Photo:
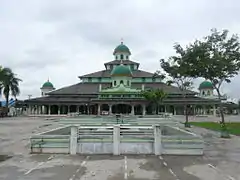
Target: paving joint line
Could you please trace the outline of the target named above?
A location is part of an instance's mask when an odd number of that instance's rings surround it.
[[[127,166],[127,156],[124,156],[124,171],[125,169],[124,175],[124,179],[128,179]]]
[[[176,176],[176,180],[180,180],[179,179],[177,176],[170,167],[168,167],[168,165],[165,160],[164,160],[162,156],[159,156],[159,158],[162,162],[163,160],[163,165],[169,169],[168,170],[175,178]]]
[[[69,180],[73,180],[74,179],[76,175],[86,163],[86,160],[90,159],[89,158],[89,156],[87,156],[84,161],[80,164],[80,166],[76,171],[71,177]]]
[[[208,166],[214,169],[221,174],[230,180],[235,180],[235,178],[227,174],[222,173],[222,171],[213,165],[212,164],[208,164]]]
[[[38,165],[30,169],[26,172],[25,171],[24,175],[28,175],[29,174],[33,171],[40,167],[44,164],[48,163],[50,161],[54,158],[54,155],[50,155],[52,156],[48,157],[47,161],[38,163]]]

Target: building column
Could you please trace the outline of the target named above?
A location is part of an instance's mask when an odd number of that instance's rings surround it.
[[[37,105],[37,113],[39,116],[40,112],[40,107],[41,106]]]
[[[27,113],[30,114],[31,114],[31,106],[30,104],[27,110]]]
[[[77,106],[77,112],[79,115],[79,110],[80,106],[78,104]]]
[[[101,115],[101,104],[98,104],[98,113],[96,114]]]
[[[216,116],[216,105],[214,103],[213,108],[213,116]]]
[[[160,125],[155,125],[153,126],[154,132],[154,151],[155,155],[161,155],[162,151],[161,136],[161,132]]]
[[[197,115],[196,114],[196,105],[192,105],[193,112],[193,116]]]
[[[36,105],[32,106],[31,112],[32,110],[31,114],[35,114],[35,106]]]
[[[42,106],[43,105],[39,106],[40,114],[42,114]]]
[[[61,109],[61,105],[58,105],[58,114],[59,116],[61,112],[60,111]]]
[[[109,115],[113,114],[112,113],[112,104],[110,104],[109,107]]]
[[[49,105],[48,108],[48,115],[52,114],[51,113],[51,105]]]
[[[131,115],[135,115],[134,106],[133,104],[131,107]]]
[[[70,105],[66,106],[68,107],[67,111],[68,109],[67,114],[71,113],[70,112]]]
[[[176,108],[177,107],[173,106],[174,111],[174,115],[178,114],[177,113]]]
[[[203,106],[203,115],[206,115],[206,106]]]
[[[90,115],[90,105],[88,103],[87,108],[87,114]]]
[[[113,154],[116,155],[120,155],[120,126],[118,125],[114,125],[113,130]]]
[[[76,126],[72,126],[71,129],[70,144],[70,153],[71,155],[75,155],[77,152],[77,145],[78,131],[78,127]]]
[[[164,105],[164,112],[167,113],[167,107],[168,106]]]
[[[42,104],[41,109],[42,114],[45,114],[45,106],[43,105]]]
[[[146,105],[144,103],[142,106],[143,111],[142,115],[145,116],[146,114]]]

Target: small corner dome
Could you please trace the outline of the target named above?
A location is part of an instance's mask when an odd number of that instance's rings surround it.
[[[213,84],[209,81],[203,81],[199,86],[199,90],[204,89],[213,89]]]
[[[43,84],[42,87],[43,88],[54,88],[53,84],[48,80],[48,81]]]
[[[126,45],[122,44],[124,43],[122,41],[121,44],[117,46],[114,50],[113,55],[115,55],[117,53],[129,53],[127,54],[131,55],[131,53],[129,49]]]
[[[117,66],[112,70],[111,75],[112,76],[130,76],[131,77],[132,76],[132,72],[129,67],[122,64]]]

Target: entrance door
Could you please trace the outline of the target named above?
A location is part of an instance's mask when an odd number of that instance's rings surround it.
[[[112,108],[112,113],[115,114],[130,114],[131,112],[131,106],[127,104],[116,104],[118,105],[113,105]]]

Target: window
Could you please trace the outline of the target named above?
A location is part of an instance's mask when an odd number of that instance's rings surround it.
[[[101,78],[100,76],[98,79],[98,80],[100,83],[102,79]]]
[[[127,61],[128,60],[128,56],[126,56]]]
[[[120,84],[123,84],[123,80],[122,81],[121,79]]]
[[[125,59],[124,58],[123,54],[121,54],[120,57],[121,60]]]
[[[145,82],[145,77],[142,77],[142,82]]]
[[[116,86],[116,81],[114,81],[114,86]]]
[[[115,59],[118,60],[118,56],[116,54]]]
[[[210,95],[210,91],[208,89],[207,93],[208,97]]]
[[[130,83],[128,79],[127,84],[127,86],[130,86]]]
[[[204,96],[205,95],[205,91],[202,91],[202,95]]]
[[[88,82],[92,82],[92,78],[90,76],[88,79]]]
[[[131,68],[133,71],[134,69],[134,65],[132,63]]]

